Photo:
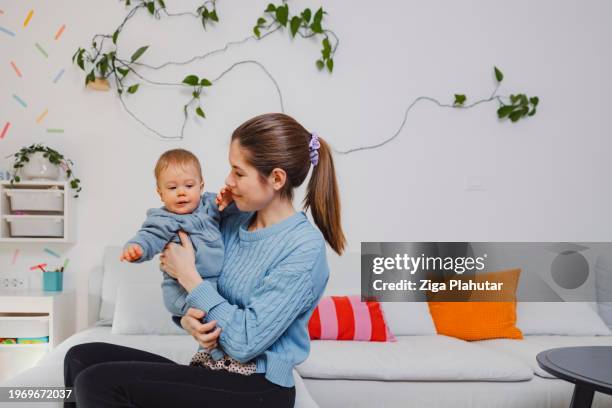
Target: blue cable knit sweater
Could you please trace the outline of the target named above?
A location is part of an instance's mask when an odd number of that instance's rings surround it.
[[[311,346],[307,326],[310,317],[321,297],[329,277],[324,238],[319,230],[312,225],[303,212],[297,212],[283,221],[255,231],[248,231],[247,227],[255,212],[244,212],[225,215],[221,222],[221,231],[225,247],[225,263],[216,287],[205,279],[185,297],[188,305],[207,312],[206,321],[216,320],[222,329],[218,342],[227,354],[242,363],[255,359],[257,373],[264,373],[269,381],[284,387],[294,386],[292,369],[307,358]],[[178,319],[174,318],[175,323],[180,324]]]

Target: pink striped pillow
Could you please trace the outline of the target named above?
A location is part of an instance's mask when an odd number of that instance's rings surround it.
[[[310,339],[368,341],[393,342],[397,341],[389,329],[384,317],[382,307],[379,302],[374,301],[362,302],[360,295],[338,296],[323,297],[313,312],[308,325]]]

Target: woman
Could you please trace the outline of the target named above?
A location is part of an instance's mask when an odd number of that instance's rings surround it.
[[[233,132],[229,155],[232,170],[226,179],[225,198],[231,198],[242,212],[232,211],[224,215],[221,226],[226,251],[223,270],[216,289],[198,274],[195,268],[193,249],[186,233],[179,233],[182,245],[169,244],[160,257],[161,268],[177,279],[187,292],[188,313],[179,322],[197,341],[201,347],[208,349],[220,346],[227,355],[241,363],[253,364],[255,373],[245,375],[225,370],[210,370],[202,367],[180,365],[160,356],[131,348],[104,343],[92,343],[75,346],[68,351],[65,361],[65,385],[74,386],[78,405],[86,407],[155,406],[207,407],[228,404],[232,406],[293,407],[295,399],[292,369],[307,358],[309,351],[308,321],[324,290],[329,274],[325,253],[325,240],[339,255],[344,250],[345,238],[341,228],[339,195],[331,153],[326,142],[287,115],[272,113],[258,116],[244,123]],[[304,212],[297,212],[292,205],[293,189],[304,182],[312,165],[312,172],[304,201],[304,210],[310,209],[317,228],[311,225]]]

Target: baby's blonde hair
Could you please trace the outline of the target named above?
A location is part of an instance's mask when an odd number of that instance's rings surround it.
[[[179,149],[166,150],[159,158],[156,164],[154,171],[156,182],[159,183],[159,178],[162,171],[163,171],[172,165],[178,165],[184,167],[189,165],[193,165],[197,171],[201,182],[203,179],[200,163],[196,156],[192,153],[184,149]]]

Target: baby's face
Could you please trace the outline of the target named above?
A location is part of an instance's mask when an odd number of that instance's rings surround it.
[[[199,175],[196,169],[192,164],[185,166],[169,166],[163,171],[159,175],[157,191],[167,210],[173,213],[180,214],[185,214],[193,212],[199,205],[201,195],[204,188],[204,184]]]

